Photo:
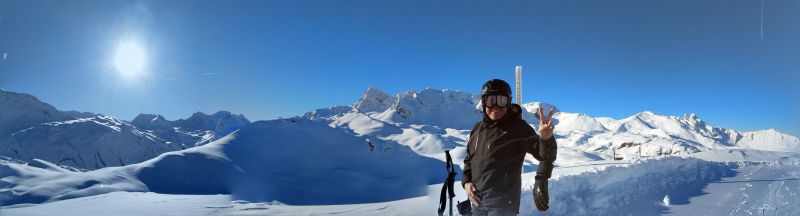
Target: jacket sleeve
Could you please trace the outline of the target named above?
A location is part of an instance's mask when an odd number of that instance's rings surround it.
[[[472,131],[471,132],[466,144],[467,154],[464,160],[464,166],[462,170],[462,178],[461,182],[463,188],[466,183],[472,182],[471,161],[474,153],[472,149],[471,151],[470,145],[471,147],[471,142],[477,142],[476,140],[472,140],[474,139],[474,135],[476,131],[479,127],[477,127],[481,124],[479,123],[474,126]]]
[[[534,158],[540,161],[539,166],[537,172],[537,177],[550,178],[552,171],[553,167],[553,163],[556,159],[557,151],[557,144],[554,136],[547,140],[540,139],[542,138],[536,134],[532,127],[528,126],[530,129],[532,135],[526,138],[524,144],[526,152],[534,156]]]

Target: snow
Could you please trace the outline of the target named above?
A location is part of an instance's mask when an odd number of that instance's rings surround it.
[[[362,113],[379,112],[383,112],[390,108],[397,99],[376,88],[371,87],[367,89],[367,90],[357,102],[352,105],[353,109],[357,110]]]
[[[482,113],[474,108],[479,101],[479,97],[463,91],[445,90],[439,90],[427,88],[420,92],[410,91],[395,95],[396,100],[385,112],[377,113],[372,117],[383,121],[409,124],[430,125],[435,125],[443,128],[466,129],[471,129],[478,120],[482,119]]]
[[[0,137],[13,133],[19,130],[33,126],[41,123],[59,121],[71,120],[75,118],[61,112],[50,105],[39,101],[36,97],[26,94],[2,90],[0,90],[0,115]]]
[[[597,120],[585,114],[579,113],[560,113],[554,118],[559,120],[556,130],[561,133],[579,132],[588,133],[599,131],[607,131],[607,129]]]
[[[176,143],[185,148],[203,145],[220,138],[248,125],[251,122],[241,114],[235,115],[227,111],[220,111],[214,114],[208,115],[201,112],[194,113],[189,119],[180,119],[173,121],[166,120],[163,116],[156,114],[140,114],[131,121],[131,124],[139,128],[150,131],[157,136],[172,143]]]
[[[365,140],[356,137],[344,130],[330,127],[323,122],[297,118],[256,122],[221,139],[203,146],[167,153],[141,163],[118,167],[112,167],[85,172],[73,172],[53,171],[8,161],[0,163],[4,184],[0,192],[0,200],[4,205],[24,203],[40,203],[100,194],[115,191],[145,191],[174,194],[231,194],[234,198],[252,201],[278,201],[290,204],[341,204],[386,201],[425,195],[425,186],[443,181],[445,175],[439,171],[445,166],[442,161],[420,156],[406,147],[391,143],[379,143],[379,151],[370,151]],[[312,132],[315,136],[306,136]]]
[[[29,95],[5,92],[0,95],[18,102],[0,105],[8,107],[15,121],[0,118],[0,128],[15,128],[0,138],[0,197],[0,215],[49,215],[55,212],[72,215],[431,215],[436,210],[440,188],[445,176],[443,150],[450,150],[459,174],[466,152],[464,146],[473,124],[481,119],[477,96],[462,91],[427,89],[390,95],[376,88],[369,88],[354,104],[310,111],[301,117],[252,122],[241,116],[222,111],[211,115],[196,112],[190,119],[170,121],[157,114],[142,114],[129,123],[106,115],[61,112]],[[620,120],[557,110],[555,117],[559,154],[550,183],[551,208],[546,215],[646,215],[657,214],[698,215],[799,214],[800,142],[797,138],[772,129],[749,132],[742,132],[710,125],[694,114],[666,116],[647,111]],[[525,156],[520,215],[539,215],[532,202],[531,188],[538,162],[530,156]],[[69,158],[102,158],[108,166],[86,163],[66,163],[61,152],[70,152],[55,143],[70,143],[84,150],[67,154]],[[548,110],[555,105],[539,102],[525,103],[523,118],[535,127],[538,121],[538,108]],[[50,116],[26,112],[19,104],[50,112]],[[456,201],[466,200],[463,189],[456,187]],[[116,157],[125,158],[123,163],[108,163]],[[616,153],[625,160],[613,160],[612,150]],[[141,155],[132,159],[125,155]]]
[[[121,166],[144,161],[157,156],[162,153],[182,149],[177,145],[173,145],[149,132],[143,131],[125,122],[110,116],[100,115],[94,117],[42,123],[23,130],[18,131],[8,136],[0,136],[0,143],[7,143],[0,146],[0,155],[7,156],[26,161],[31,161],[35,159],[42,159],[56,164],[69,166],[80,169],[97,169],[112,166]]]
[[[800,175],[800,155],[795,153],[741,150],[746,155],[758,155],[757,160],[772,157],[772,162],[748,161],[751,157],[742,157],[743,161],[718,162],[701,159],[726,154],[726,151],[717,151],[713,154],[681,157],[670,156],[627,163],[605,164],[594,163],[587,166],[556,169],[550,184],[551,209],[546,214],[555,215],[637,215],[662,214],[689,215],[740,215],[745,214],[796,215],[800,209],[797,204],[800,199],[800,183],[796,180]],[[436,209],[440,184],[432,184],[426,188],[427,195],[389,201],[340,205],[294,205],[271,201],[259,202],[244,201],[229,195],[175,195],[146,192],[115,192],[36,205],[18,205],[0,208],[0,213],[12,215],[47,215],[58,212],[70,215],[145,215],[149,214],[168,215],[322,215],[327,214],[350,215],[431,215]],[[532,172],[523,175],[523,186],[521,215],[539,215],[531,201]],[[455,201],[463,201],[465,197],[463,190],[457,186]],[[665,196],[669,196],[669,204],[665,205]],[[80,203],[93,203],[86,206]],[[576,172],[576,168],[584,169]]]
[[[628,157],[651,156],[694,153],[711,149],[744,148],[784,151],[798,151],[800,141],[795,137],[772,130],[749,132],[739,132],[729,129],[711,126],[692,113],[681,116],[663,116],[649,111],[645,111],[620,120],[604,117],[592,117],[582,113],[571,113],[556,109],[553,122],[557,125],[555,135],[560,146],[588,153],[589,160],[595,160],[597,156],[610,158],[613,151]],[[482,116],[478,107],[479,97],[465,92],[448,90],[425,89],[420,92],[408,91],[389,98],[387,94],[375,88],[369,88],[354,105],[363,108],[371,103],[368,113],[355,108],[339,107],[316,110],[305,114],[306,118],[326,121],[338,127],[348,128],[358,135],[374,140],[396,142],[410,147],[419,154],[436,158],[443,158],[442,152],[447,149],[457,149],[465,143],[468,131]],[[522,105],[524,109],[523,118],[535,128],[538,127],[538,109],[542,108],[546,111],[556,106],[541,102],[533,102]],[[441,129],[447,130],[466,131],[460,136],[445,136]],[[439,130],[424,131],[419,129],[423,125],[429,128],[438,128]],[[392,101],[391,105],[386,108],[387,101]]]
[[[800,152],[800,142],[797,137],[794,137],[787,134],[780,133],[779,131],[772,129],[741,133],[741,139],[737,143],[738,146],[748,148],[777,151],[785,151]]]

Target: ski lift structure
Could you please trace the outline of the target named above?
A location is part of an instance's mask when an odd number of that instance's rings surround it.
[[[642,154],[642,144],[638,143],[624,143],[618,147],[612,147],[612,155],[613,160],[625,160],[625,155],[621,153],[618,154],[617,148],[618,149],[628,147],[637,146],[638,148],[636,155],[641,158],[644,157],[650,157]]]

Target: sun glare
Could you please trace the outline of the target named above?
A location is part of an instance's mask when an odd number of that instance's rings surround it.
[[[141,45],[134,41],[123,41],[119,43],[117,48],[114,60],[114,65],[116,69],[123,77],[128,78],[134,77],[143,73],[147,62],[145,49]]]

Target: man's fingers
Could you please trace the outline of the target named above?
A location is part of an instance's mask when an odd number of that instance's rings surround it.
[[[541,211],[544,211],[548,209],[548,201],[547,196],[546,194],[542,194],[536,198],[540,198],[538,199],[536,199],[536,204],[537,208]]]
[[[549,112],[547,118],[548,123],[549,123],[554,113],[555,109],[555,107],[552,107]]]
[[[535,202],[536,205],[538,210],[543,211],[545,206],[546,205],[543,205],[542,199],[541,195],[540,195],[536,197]]]
[[[544,114],[542,108],[539,108],[538,111],[539,115],[540,125],[544,124],[545,123],[544,118]]]
[[[479,196],[478,196],[474,194],[470,195],[472,196],[468,196],[469,199],[471,203],[475,206],[479,206],[480,204],[480,200]]]
[[[467,195],[471,196],[469,197],[476,200],[474,201],[480,202],[481,197],[476,193],[477,191],[478,190],[474,187],[471,187],[472,191]]]

